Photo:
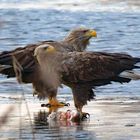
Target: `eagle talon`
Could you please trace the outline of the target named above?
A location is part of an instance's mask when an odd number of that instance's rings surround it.
[[[41,107],[49,107],[50,109],[51,105],[52,104],[47,103],[49,104],[41,104]]]
[[[82,113],[81,118],[81,120],[89,119],[90,118],[90,114],[88,113]]]
[[[63,104],[65,106],[70,106],[70,104],[68,103],[60,102],[60,104]]]
[[[52,105],[48,103],[48,104],[45,105],[45,106],[50,108]]]
[[[49,108],[54,107],[58,108],[66,106],[70,106],[70,104],[68,103],[60,102],[58,101],[54,98],[48,101],[50,102],[46,104],[41,104],[41,107],[48,107]]]
[[[67,103],[63,106],[68,106],[69,108],[70,104],[68,103]]]
[[[45,104],[41,104],[41,107],[45,107]]]

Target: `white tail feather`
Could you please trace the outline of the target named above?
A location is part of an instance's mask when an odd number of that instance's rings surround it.
[[[135,63],[135,66],[140,66],[140,62],[139,61],[136,65]]]
[[[0,71],[2,71],[2,70],[12,67],[9,65],[0,65]]]
[[[122,72],[119,76],[124,78],[128,78],[134,80],[140,80],[140,73],[133,71],[126,71]]]

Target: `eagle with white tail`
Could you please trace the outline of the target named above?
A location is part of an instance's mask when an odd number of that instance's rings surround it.
[[[0,53],[0,73],[6,75],[7,77],[8,78],[13,77],[17,77],[17,80],[21,83],[32,83],[34,90],[33,94],[37,95],[39,99],[43,99],[47,98],[49,99],[49,103],[54,105],[57,106],[64,105],[60,103],[59,103],[55,97],[57,92],[58,91],[52,92],[51,88],[48,88],[48,85],[41,79],[43,78],[40,73],[40,68],[36,59],[34,56],[34,49],[41,45],[45,47],[47,43],[48,44],[52,45],[58,51],[63,52],[67,52],[80,51],[78,52],[84,51],[87,47],[91,38],[97,36],[97,34],[95,30],[86,28],[78,28],[70,31],[70,33],[63,39],[59,41],[42,41],[38,43],[34,44],[30,44],[24,47],[20,47],[10,51],[4,51]],[[50,75],[47,75],[47,79],[48,79],[52,80]]]
[[[48,87],[49,88],[51,89],[52,93],[56,93],[57,89],[62,83],[68,86],[72,89],[74,102],[75,106],[81,117],[83,117],[87,115],[87,113],[82,112],[83,106],[87,104],[87,101],[89,101],[94,98],[94,93],[93,89],[96,87],[111,84],[112,81],[121,83],[130,82],[132,78],[133,79],[140,79],[140,75],[138,75],[132,72],[133,69],[140,69],[140,67],[136,65],[136,64],[140,62],[140,58],[130,56],[130,55],[120,53],[116,53],[94,52],[63,52],[63,53],[56,50],[52,45],[47,44],[45,45],[41,45],[35,49],[34,55],[35,55],[37,59],[41,69],[40,73],[43,77],[44,81]],[[49,80],[48,78],[49,75]]]

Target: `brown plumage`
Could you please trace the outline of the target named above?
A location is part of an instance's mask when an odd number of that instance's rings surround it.
[[[14,50],[10,51],[5,51],[0,53],[0,73],[7,75],[8,78],[17,76],[17,79],[21,79],[20,83],[21,82],[28,83],[32,83],[35,90],[35,94],[38,94],[38,97],[43,99],[46,97],[46,93],[42,93],[46,90],[43,89],[46,89],[47,91],[48,87],[42,82],[40,75],[40,70],[38,66],[38,64],[35,57],[34,56],[34,52],[35,48],[41,45],[49,44],[54,46],[57,51],[65,52],[76,51],[84,51],[89,43],[90,38],[92,37],[96,37],[96,32],[93,30],[88,29],[84,28],[81,28],[73,30],[61,41],[43,41],[36,44],[31,44],[26,46],[22,48],[18,48]],[[21,68],[20,70],[21,74],[21,77],[19,77],[19,72],[17,72],[16,71],[17,75],[15,75],[15,70],[18,71],[17,69],[20,64]],[[16,64],[14,60],[14,65],[13,63],[13,59],[14,57],[17,63]]]
[[[50,75],[56,73],[54,74],[58,76],[53,77],[53,84],[55,84],[55,90],[57,85],[57,88],[61,82],[62,83],[68,86],[72,89],[74,100],[75,106],[80,113],[83,114],[82,111],[83,106],[89,101],[94,98],[94,94],[93,90],[95,87],[102,86],[107,84],[111,84],[112,81],[121,83],[128,82],[131,80],[129,77],[125,78],[120,76],[122,72],[127,70],[131,70],[135,68],[140,68],[140,67],[134,65],[139,62],[140,62],[140,58],[135,58],[131,56],[126,54],[116,53],[94,52],[76,52],[62,53],[57,51],[52,47],[54,46],[47,45],[46,46],[42,46],[38,47],[35,51],[35,54],[40,65],[43,69],[43,65],[46,64],[47,69],[45,70],[42,71],[42,73],[48,73],[48,69],[51,69],[49,72]],[[59,79],[60,83],[58,81]]]

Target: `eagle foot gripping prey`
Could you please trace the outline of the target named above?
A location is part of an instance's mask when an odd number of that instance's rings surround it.
[[[59,102],[57,99],[53,98],[51,99],[49,99],[49,103],[45,104],[41,104],[41,107],[48,107],[48,108],[52,107],[56,107],[60,108],[58,107],[70,106],[70,104],[69,103]]]
[[[65,121],[79,122],[87,120],[91,117],[90,116],[88,113],[84,113],[80,114],[79,112],[72,110],[68,110],[66,111],[62,111],[54,112],[50,113],[48,117],[47,116],[48,121],[54,120]]]
[[[89,119],[90,118],[90,114],[88,113],[83,112],[80,116],[81,120]]]
[[[60,105],[57,105],[57,107],[70,106],[70,105],[71,104],[67,103],[60,102]],[[41,104],[41,107],[48,107],[49,108],[54,106],[56,105],[52,105],[49,103],[45,104]]]

